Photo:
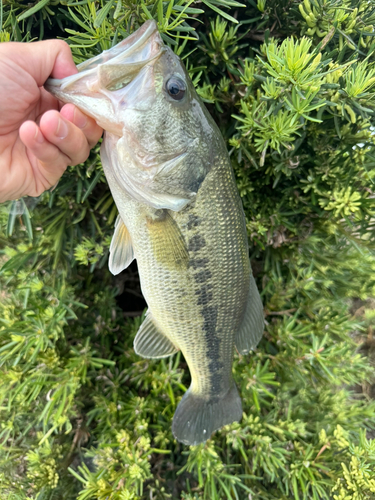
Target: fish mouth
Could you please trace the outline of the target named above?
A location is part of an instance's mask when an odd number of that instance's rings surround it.
[[[114,115],[116,114],[110,94],[114,91],[121,89],[134,80],[144,67],[152,65],[161,55],[165,49],[155,21],[151,20],[146,22],[134,33],[112,48],[78,65],[78,73],[62,79],[48,79],[44,86],[46,90],[64,103],[73,103],[85,113],[94,118],[103,129],[114,132],[113,128],[115,123],[116,134],[120,132]]]

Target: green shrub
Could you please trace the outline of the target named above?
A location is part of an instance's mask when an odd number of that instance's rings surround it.
[[[253,268],[265,304],[266,332],[256,352],[234,360],[234,375],[243,399],[244,419],[217,432],[205,445],[189,448],[176,442],[171,435],[171,417],[190,380],[181,355],[162,361],[143,360],[133,353],[132,342],[141,318],[130,319],[119,306],[122,288],[131,287],[132,273],[113,278],[107,269],[108,251],[117,211],[107,187],[96,146],[85,164],[68,170],[56,188],[35,200],[27,199],[0,206],[1,273],[0,278],[0,499],[37,500],[234,499],[305,499],[362,500],[375,498],[375,405],[372,398],[374,375],[374,342],[372,335],[375,290],[374,215],[375,140],[372,129],[375,106],[375,1],[325,0],[246,0],[246,5],[233,0],[177,0],[41,1],[33,3],[2,0],[0,41],[24,41],[55,37],[67,38],[77,63],[111,47],[152,16],[157,20],[164,38],[184,60],[194,82],[227,141],[246,214]]]

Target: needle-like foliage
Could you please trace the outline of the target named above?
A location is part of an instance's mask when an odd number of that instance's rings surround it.
[[[42,0],[30,3],[14,0],[1,0],[0,5],[0,42],[62,37],[68,41],[77,64],[120,42],[148,19],[155,18],[165,41],[183,58],[197,90],[217,122],[228,145],[246,215],[252,263],[265,308],[266,327],[264,337],[254,354],[235,356],[234,376],[243,398],[244,419],[220,430],[204,445],[189,448],[176,442],[171,433],[171,418],[190,380],[181,354],[166,360],[144,360],[134,354],[132,343],[141,319],[123,301],[126,289],[136,297],[140,290],[133,270],[114,278],[107,269],[109,247],[117,210],[104,178],[97,145],[85,164],[69,169],[56,188],[37,199],[23,199],[0,206],[0,500],[174,500],[370,500],[375,498],[375,371],[375,341],[372,328],[375,316],[375,212],[374,199],[375,153],[374,119],[375,107],[375,0],[217,0]]]

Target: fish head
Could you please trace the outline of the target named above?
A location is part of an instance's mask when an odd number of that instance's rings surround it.
[[[164,46],[154,21],[147,21],[137,31],[109,50],[105,50],[100,54],[78,65],[78,73],[62,79],[48,79],[44,86],[48,91],[61,101],[65,103],[73,103],[86,114],[94,118],[103,129],[120,136],[122,135],[121,110],[117,107],[122,104],[118,101],[119,96],[117,91],[126,87],[139,76],[145,74],[141,71],[160,56]]]
[[[141,168],[154,168],[174,158],[183,156],[187,160],[189,156],[197,154],[204,144],[208,144],[211,140],[214,124],[209,114],[199,98],[187,71],[180,58],[168,46],[163,46],[161,54],[150,64],[143,69],[129,87],[118,92],[118,109],[123,111],[123,133],[130,148],[138,153]]]
[[[221,135],[208,112],[196,93],[194,86],[181,60],[162,40],[155,21],[147,21],[134,33],[111,49],[79,65],[78,73],[62,80],[48,79],[45,88],[63,102],[73,103],[90,116],[105,130],[121,139],[117,144],[120,160],[115,175],[125,189],[131,175],[139,186],[149,185],[151,190],[172,191],[171,183],[176,185],[175,192],[185,200],[174,204],[160,204],[149,201],[152,206],[180,209],[194,196],[214,160],[213,151],[217,145],[217,140],[222,141]],[[138,200],[145,201],[145,195],[139,195]]]

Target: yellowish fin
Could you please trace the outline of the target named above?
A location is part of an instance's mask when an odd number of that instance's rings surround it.
[[[163,210],[156,218],[147,217],[147,227],[149,231],[152,249],[156,259],[159,263],[170,269],[187,269],[189,261],[189,257],[185,242],[181,232],[175,221],[167,211]]]

